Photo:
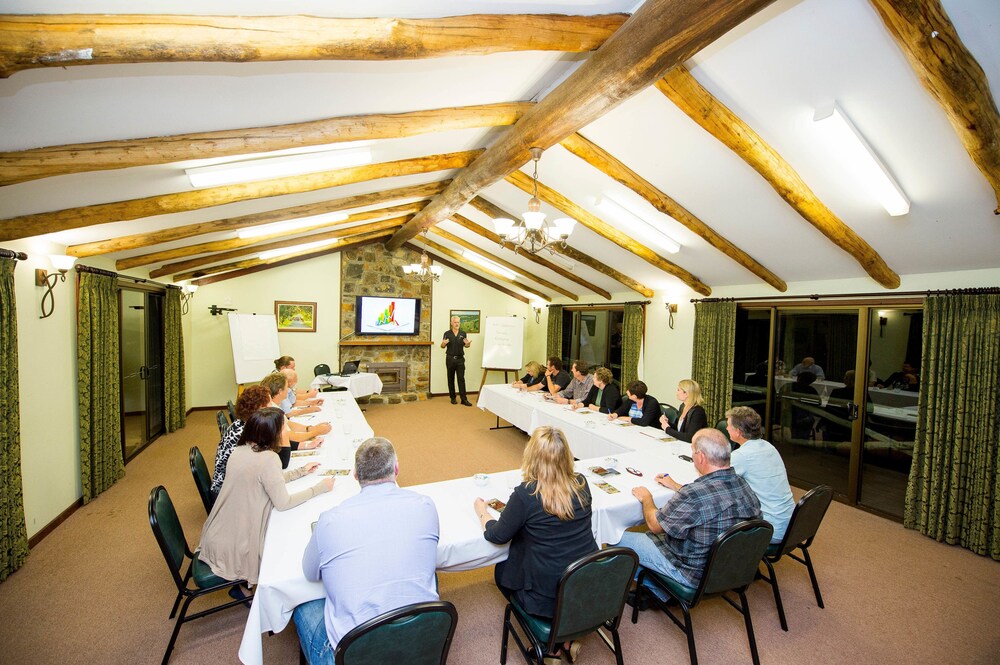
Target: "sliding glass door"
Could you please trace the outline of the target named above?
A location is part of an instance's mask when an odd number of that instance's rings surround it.
[[[123,459],[127,461],[133,457],[164,430],[163,327],[163,294],[122,288],[120,294],[121,411]]]
[[[622,352],[622,327],[623,309],[599,308],[573,309],[566,307],[563,312],[563,326],[562,357],[564,369],[569,370],[574,359],[580,359],[595,367],[604,366],[610,369],[616,381],[620,380]]]

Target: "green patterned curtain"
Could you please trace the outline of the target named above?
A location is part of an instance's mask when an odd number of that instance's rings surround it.
[[[548,324],[547,331],[546,358],[553,356],[562,357],[562,329],[563,309],[563,305],[549,305],[547,308]],[[543,368],[546,362],[542,362]]]
[[[164,400],[166,432],[170,433],[185,426],[186,415],[184,358],[181,311],[181,290],[174,288],[168,288],[165,295],[163,321],[164,359]]]
[[[1000,409],[1000,292],[980,295],[945,295],[928,297],[925,304],[919,405],[912,463],[906,497],[904,525],[940,541],[961,546],[1000,561],[1000,431],[997,427]]]
[[[0,581],[4,580],[22,565],[29,552],[23,504],[19,431],[19,404],[17,332],[14,280],[14,271],[16,263],[14,259],[0,258]]]
[[[701,387],[710,427],[720,420],[731,405],[735,351],[736,302],[697,302],[694,330],[694,343],[691,376]]]
[[[644,322],[644,305],[628,304],[624,306],[622,340],[622,356],[620,380],[621,384],[621,390],[623,394],[631,382],[638,378],[638,363],[643,340]]]
[[[78,310],[78,373],[80,416],[81,474],[84,504],[89,502],[124,476],[121,441],[119,396],[121,392],[119,341],[119,314],[116,278],[82,271],[79,275]]]

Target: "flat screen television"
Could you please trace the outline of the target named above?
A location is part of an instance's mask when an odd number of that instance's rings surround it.
[[[356,296],[356,308],[355,335],[419,335],[421,302],[419,298],[368,296]]]

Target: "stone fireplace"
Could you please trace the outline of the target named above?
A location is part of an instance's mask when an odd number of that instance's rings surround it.
[[[383,384],[382,394],[406,392],[407,386],[407,378],[408,362],[368,362],[367,371],[378,375]]]

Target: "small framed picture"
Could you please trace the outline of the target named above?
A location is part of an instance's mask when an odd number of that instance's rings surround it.
[[[316,332],[316,313],[317,306],[316,302],[275,301],[275,314],[278,332]]]
[[[459,317],[460,321],[460,330],[464,331],[468,334],[478,334],[480,331],[480,310],[450,310],[449,322],[452,317]]]

